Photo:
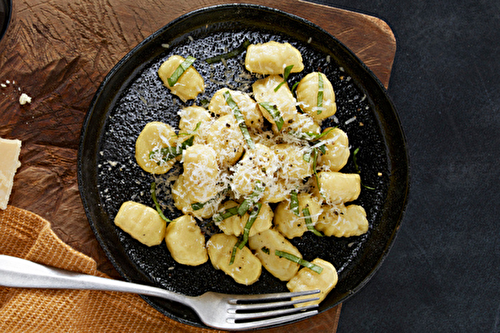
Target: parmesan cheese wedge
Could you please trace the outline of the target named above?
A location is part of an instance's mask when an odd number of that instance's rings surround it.
[[[21,165],[19,158],[21,147],[21,141],[16,139],[12,140],[0,138],[0,156],[3,156],[0,160],[0,209],[5,210],[7,206],[12,189],[13,185],[14,176],[17,170]]]

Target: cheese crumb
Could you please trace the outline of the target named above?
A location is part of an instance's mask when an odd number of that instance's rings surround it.
[[[21,140],[12,140],[4,139],[0,138],[0,154],[2,157],[0,160],[0,209],[5,210],[7,206],[12,189],[13,185],[14,176],[17,170],[20,166],[19,157],[21,146]]]
[[[32,99],[32,98],[25,93],[22,93],[19,99],[19,103],[22,105],[25,105],[27,103],[31,103]]]

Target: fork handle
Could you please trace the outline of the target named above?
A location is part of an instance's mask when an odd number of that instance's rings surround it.
[[[111,291],[132,293],[165,298],[174,301],[189,305],[189,297],[155,287],[105,278],[63,270],[58,268],[51,267],[36,263],[20,258],[4,255],[0,255],[0,286],[22,288],[70,289]]]

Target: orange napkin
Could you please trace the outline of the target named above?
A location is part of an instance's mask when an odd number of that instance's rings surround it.
[[[98,333],[109,332],[163,332],[197,333],[210,332],[223,332],[207,329],[202,329],[179,323],[165,316],[150,306],[139,295],[126,293],[80,290],[25,289],[0,287],[0,332],[27,332],[48,333],[69,332],[80,333],[87,332]],[[9,205],[5,211],[0,210],[0,254],[9,255],[68,270],[104,277],[109,277],[96,270],[96,262],[91,258],[75,250],[60,240],[52,230],[48,221],[33,213]],[[292,324],[262,331],[268,333],[305,333],[323,331],[335,333],[337,327],[341,305],[307,320]]]
[[[95,291],[72,290],[22,289],[0,287],[0,332],[77,332],[163,332],[216,332],[213,330],[201,329],[179,323],[165,316],[150,306],[139,295],[123,293]],[[35,214],[9,205],[5,211],[0,210],[0,253],[23,258],[40,263],[69,270],[104,277],[108,276],[97,271],[95,261],[71,248],[60,240],[51,229],[49,222]]]

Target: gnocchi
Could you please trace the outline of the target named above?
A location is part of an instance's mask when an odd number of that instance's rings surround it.
[[[335,101],[335,94],[331,83],[323,73],[314,72],[308,74],[302,79],[297,87],[297,99],[302,110],[313,118],[318,121],[325,119],[335,114],[337,109]]]
[[[231,90],[227,88],[222,88],[215,93],[211,99],[208,107],[210,112],[217,115],[232,115],[232,111],[226,102],[224,95],[225,92],[229,92],[240,110],[245,120],[245,123],[248,128],[261,129],[263,125],[263,116],[256,102],[247,94],[237,91]]]
[[[168,60],[163,63],[158,70],[158,74],[163,83],[173,94],[178,96],[183,102],[196,98],[198,94],[204,91],[205,87],[203,78],[193,66],[189,66],[182,74],[174,84],[170,86],[169,80],[177,69],[186,59],[178,55],[173,55]]]
[[[313,191],[317,198],[324,198],[328,204],[338,204],[353,201],[358,198],[361,190],[361,180],[359,174],[346,174],[338,172],[318,172],[318,181],[315,183]]]
[[[276,255],[275,252],[277,250],[289,253],[302,259],[302,256],[296,247],[294,246],[277,231],[273,229],[268,229],[249,238],[249,247],[254,251],[264,267],[274,276],[282,281],[288,281],[296,274],[299,268],[298,264]]]
[[[329,207],[321,214],[316,225],[316,229],[322,232],[327,236],[344,237],[360,236],[368,231],[369,226],[364,208],[358,205],[348,205],[347,207],[342,204],[330,207]]]
[[[297,49],[288,43],[280,43],[273,41],[267,42],[268,43],[250,45],[247,49],[247,53],[245,59],[245,67],[249,72],[263,74],[282,74],[287,66],[293,65],[291,72],[294,73],[301,72],[304,68],[302,60],[302,56],[298,49]]]
[[[262,266],[259,260],[246,246],[236,252],[233,264],[230,264],[233,248],[238,240],[235,236],[220,234],[214,234],[207,243],[208,253],[212,264],[214,268],[222,270],[225,273],[230,276],[238,283],[246,285],[250,285],[256,282],[260,276],[262,270]]]
[[[294,305],[297,307],[319,304],[336,285],[338,281],[338,275],[334,266],[330,263],[320,258],[315,258],[312,263],[322,268],[322,272],[319,274],[306,267],[302,268],[287,284],[287,288],[292,292],[300,291],[315,290],[317,289],[321,291],[318,296],[319,300],[309,302],[301,303]],[[305,297],[296,297],[295,299],[300,299]]]
[[[128,201],[122,204],[114,220],[115,225],[116,225],[135,239],[147,246],[159,245],[162,241],[166,230],[166,224],[154,209],[139,203]]]
[[[318,161],[318,166],[330,171],[340,171],[347,163],[348,159],[350,155],[348,138],[345,132],[338,128],[327,128],[322,132],[327,134],[319,140],[325,141],[325,153],[321,155]]]
[[[251,215],[247,212],[242,216],[236,214],[217,223],[216,223],[223,233],[230,235],[239,236],[243,234],[245,225],[246,225]],[[256,219],[253,223],[250,229],[249,233],[249,237],[266,230],[271,228],[274,214],[268,203],[263,203],[259,213]],[[230,200],[221,205],[223,211],[236,207],[240,204],[232,200]]]
[[[297,211],[295,214],[290,207],[290,202],[286,201],[280,202],[276,208],[274,219],[274,224],[277,230],[286,237],[290,239],[297,237],[300,237],[308,230],[303,212],[304,208],[308,208],[312,224],[316,224],[322,211],[321,205],[311,194],[302,192],[297,195],[299,204]]]
[[[203,202],[207,201],[217,193],[217,189],[216,185],[218,172],[217,159],[216,152],[210,146],[197,144],[187,148],[184,153],[183,157],[184,163],[184,185],[189,198],[192,202]]]
[[[263,117],[273,125],[273,131],[279,132],[278,128],[273,118],[270,114],[260,103],[270,102],[276,107],[280,114],[285,125],[291,124],[297,115],[296,101],[287,84],[283,84],[276,92],[275,90],[283,81],[282,77],[278,75],[271,75],[265,78],[257,80],[252,86],[254,96],[259,105]]]
[[[175,162],[175,159],[166,160],[162,153],[162,149],[168,149],[176,146],[176,134],[174,130],[170,125],[159,122],[151,122],[146,125],[139,135],[136,141],[135,152],[135,157],[138,164],[144,171],[156,174],[162,174],[167,172],[171,169]]]
[[[205,245],[205,239],[199,226],[191,215],[183,215],[172,221],[167,227],[165,233],[165,239],[166,245],[174,260],[181,264],[193,266],[201,265],[209,259]]]

